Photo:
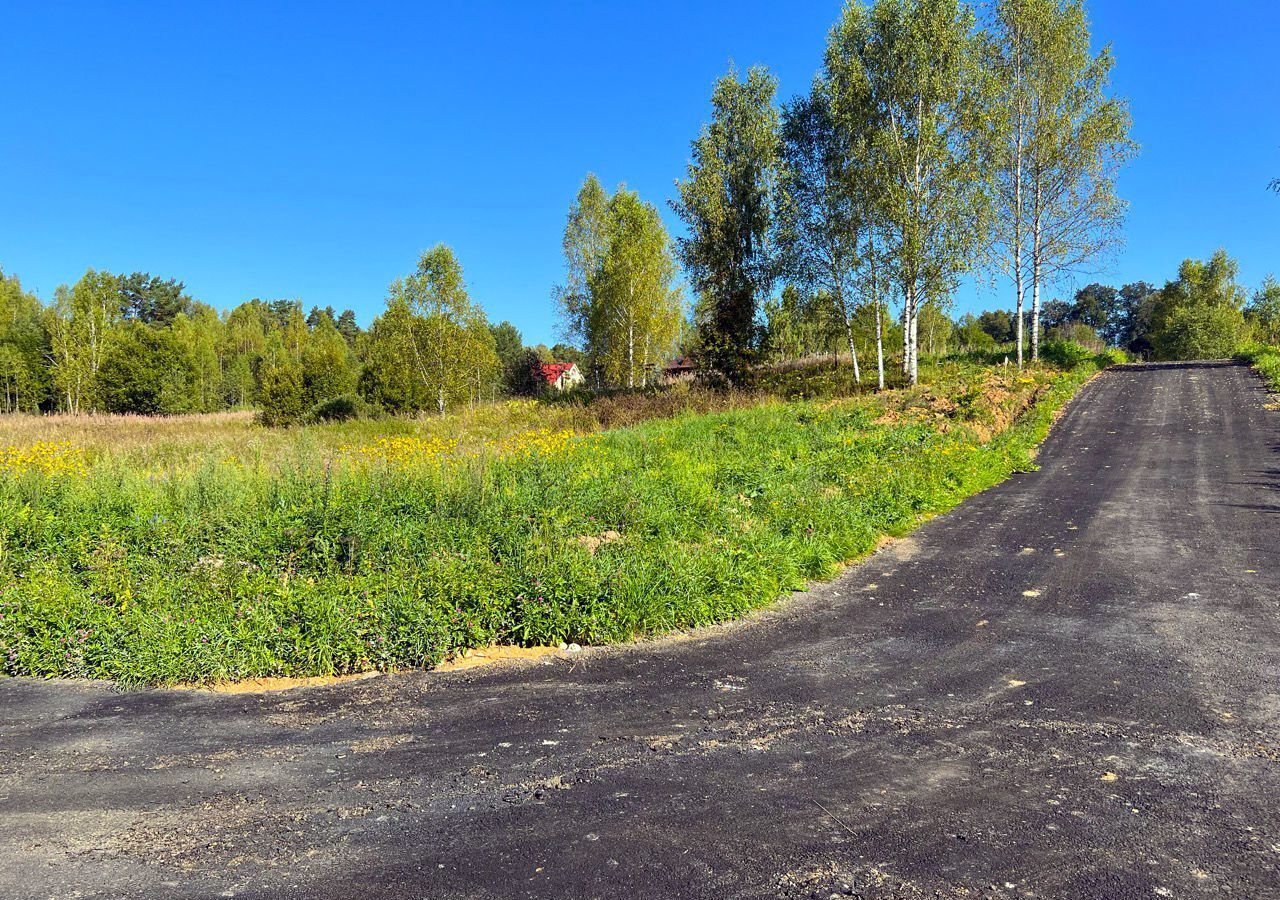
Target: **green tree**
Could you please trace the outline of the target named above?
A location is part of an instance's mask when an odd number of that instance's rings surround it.
[[[1238,281],[1238,262],[1220,249],[1207,261],[1187,259],[1180,265],[1177,279],[1167,283],[1157,296],[1151,314],[1151,342],[1156,355],[1164,359],[1219,358],[1232,355],[1247,337],[1247,328],[1242,311],[1248,295]]]
[[[566,362],[573,362],[581,366],[585,361],[585,356],[579,348],[571,344],[562,342],[558,342],[549,349],[550,355],[553,361]]]
[[[985,311],[978,316],[977,323],[980,328],[992,337],[996,343],[1009,343],[1015,340],[1015,324],[1013,318],[1008,311],[1001,310]]]
[[[1118,312],[1113,333],[1108,336],[1108,342],[1136,355],[1146,355],[1152,351],[1151,336],[1154,323],[1154,314],[1160,292],[1151,284],[1140,281],[1124,285],[1118,292]]]
[[[168,327],[180,313],[191,312],[193,301],[185,292],[185,285],[175,279],[162,279],[149,273],[135,272],[118,279],[117,289],[119,296],[121,316],[128,320],[158,327]]]
[[[977,317],[969,313],[962,316],[954,332],[955,339],[963,350],[975,351],[993,350],[996,345],[996,341],[987,331],[983,329]]]
[[[521,332],[509,321],[504,321],[490,327],[494,340],[495,351],[502,369],[503,388],[509,394],[521,394],[519,388],[527,379],[520,370],[524,359],[524,346]]]
[[[47,318],[47,327],[51,337],[52,376],[62,407],[73,414],[97,409],[98,375],[110,336],[120,317],[118,276],[89,269],[73,287],[60,286],[55,292],[55,298]]]
[[[646,382],[651,368],[672,349],[679,326],[681,300],[674,286],[676,268],[669,238],[657,209],[621,186],[612,196],[607,195],[594,177],[589,175],[570,211],[564,238],[567,282],[556,291],[568,332],[583,340],[592,368],[612,384],[634,387]]]
[[[1258,339],[1274,346],[1280,344],[1280,283],[1272,276],[1268,275],[1261,286],[1251,299],[1246,310],[1247,318],[1253,326]]]
[[[1093,283],[1078,290],[1074,297],[1069,318],[1071,322],[1083,324],[1091,328],[1099,335],[1107,334],[1114,329],[1121,314],[1120,306],[1121,302],[1119,291],[1111,286]]]
[[[386,324],[399,330],[393,338],[400,343],[400,358],[409,364],[425,395],[430,397],[438,413],[443,415],[448,405],[469,399],[478,400],[493,386],[500,369],[493,338],[483,313],[470,299],[464,284],[461,266],[450,248],[441,244],[423,254],[414,273],[392,283],[388,298],[388,311],[397,311]]]
[[[705,365],[734,383],[744,379],[755,354],[755,321],[760,304],[769,294],[776,276],[776,262],[770,240],[780,150],[778,113],[774,105],[777,80],[762,67],[752,67],[741,81],[734,69],[717,81],[712,93],[712,118],[694,142],[686,179],[678,184],[679,198],[672,206],[685,224],[689,235],[680,241],[680,253],[700,302],[698,346]]]
[[[867,194],[882,222],[890,271],[903,302],[903,372],[913,384],[918,378],[919,311],[927,300],[945,304],[959,275],[974,266],[989,218],[991,195],[983,134],[987,82],[972,12],[957,0],[880,0],[869,10],[857,3],[848,3],[831,34],[825,56],[836,121],[851,134],[862,135],[881,168],[874,193]]]
[[[19,278],[0,272],[0,404],[0,410],[11,412],[21,411],[34,412],[45,402],[49,389],[49,373],[45,360],[52,352],[44,321],[45,312],[38,298],[22,289]]]
[[[305,410],[305,391],[302,366],[287,346],[281,334],[277,332],[270,337],[263,360],[261,373],[259,421],[266,426],[279,427],[293,425],[300,421]]]
[[[98,377],[98,397],[102,409],[119,414],[163,415],[189,412],[194,409],[191,385],[191,362],[171,329],[148,327],[136,318],[115,330],[104,354]]]
[[[853,325],[857,306],[856,295],[862,243],[869,230],[868,207],[859,201],[849,169],[853,151],[848,146],[850,135],[836,126],[826,82],[818,78],[809,95],[795,99],[784,107],[781,124],[782,162],[777,217],[778,243],[784,270],[792,280],[827,300],[841,325],[854,370],[855,383],[862,381]]]
[[[303,403],[309,408],[328,400],[350,394],[355,390],[358,374],[350,348],[338,329],[332,316],[321,315],[308,337],[302,352],[300,364],[303,388]]]
[[[1041,291],[1045,283],[1093,267],[1102,255],[1119,244],[1127,205],[1114,191],[1118,170],[1137,149],[1129,137],[1130,117],[1126,104],[1108,94],[1113,57],[1109,46],[1094,54],[1083,0],[1002,0],[997,6],[997,40],[1002,64],[996,81],[1001,87],[996,144],[1002,161],[1005,214],[996,221],[1008,223],[1012,216],[1017,222],[1016,253],[1026,238],[1032,295],[1031,356],[1038,359]],[[1017,214],[1009,212],[1009,185],[1016,181]],[[1011,238],[1008,227],[1001,232],[1007,248]],[[1010,64],[1019,69],[1016,81],[1011,81]],[[1022,261],[1019,257],[1017,278],[1023,278]]]
[[[336,325],[337,329],[350,346],[354,346],[361,332],[354,313],[351,309],[346,309],[339,315]]]
[[[224,344],[224,326],[216,311],[211,306],[192,302],[186,311],[176,314],[168,330],[190,368],[189,384],[191,395],[185,406],[191,410],[208,412],[223,408],[227,402],[224,394],[225,380],[221,350]]]
[[[223,395],[227,404],[234,407],[245,407],[255,404],[259,397],[258,376],[266,349],[268,328],[271,321],[263,303],[255,300],[239,305],[228,314],[224,327],[220,354],[224,361]]]

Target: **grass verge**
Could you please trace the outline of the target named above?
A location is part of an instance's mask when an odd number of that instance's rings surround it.
[[[898,535],[1023,468],[1061,407],[1101,364],[1089,362],[1067,371],[1045,367],[1021,373],[972,365],[942,367],[930,386],[843,399],[773,402],[709,413],[692,412],[586,435],[544,427],[471,446],[435,436],[363,435],[368,444],[345,447],[305,440],[264,460],[229,457],[221,445],[200,456],[184,448],[181,466],[147,466],[128,453],[79,458],[74,441],[42,445],[43,458],[17,459],[0,478],[0,665],[7,674],[110,678],[126,684],[159,684],[277,676],[302,677],[432,665],[459,649],[490,644],[605,643],[722,621],[759,607],[870,552],[883,535]]]
[[[1280,348],[1262,345],[1256,345],[1240,352],[1238,358],[1250,364],[1263,378],[1272,390],[1280,393]]]

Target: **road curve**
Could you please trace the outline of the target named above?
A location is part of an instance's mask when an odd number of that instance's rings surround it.
[[[0,683],[0,897],[296,897],[300,898],[697,897],[1280,897],[1280,416],[1250,369],[1224,363],[1124,367],[1101,375],[1067,410],[1041,453],[1041,470],[1006,481],[829,583],[742,624],[672,640],[514,667],[444,675],[418,674],[282,693],[233,696],[167,691],[121,693],[99,686],[12,679]]]

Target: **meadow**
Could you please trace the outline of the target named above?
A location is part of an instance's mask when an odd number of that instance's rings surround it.
[[[1047,365],[1017,370],[958,360],[928,366],[920,387],[855,393],[840,369],[777,373],[758,392],[720,393],[688,387],[583,402],[506,401],[440,418],[372,420],[283,430],[262,428],[242,413],[170,418],[9,416],[0,421],[0,670],[8,674],[108,678],[127,684],[160,684],[271,676],[306,676],[430,666],[465,648],[496,644],[603,644],[721,621],[757,608],[871,551],[884,535],[896,535],[1027,466],[1055,411],[1108,359],[1089,359],[1069,368]]]

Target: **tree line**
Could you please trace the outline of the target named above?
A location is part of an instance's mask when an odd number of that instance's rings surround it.
[[[0,410],[7,412],[174,414],[257,408],[265,424],[289,424],[306,419],[345,418],[373,409],[389,413],[441,412],[458,404],[491,399],[502,393],[533,393],[537,387],[529,373],[544,358],[576,359],[578,351],[569,345],[525,347],[518,330],[508,322],[491,325],[466,290],[461,267],[451,249],[441,244],[423,254],[414,271],[390,285],[385,311],[365,331],[352,311],[313,307],[306,313],[300,300],[250,300],[225,313],[192,298],[181,281],[140,273],[124,275],[90,269],[72,285],[59,287],[48,305],[23,289],[18,278],[0,272]]]
[[[1239,283],[1239,263],[1221,248],[1205,260],[1185,259],[1175,275],[1158,288],[1143,280],[1118,287],[1093,282],[1079,289],[1071,300],[1053,299],[1044,305],[1042,315],[1044,330],[1053,339],[1075,342],[1090,349],[1119,348],[1136,357],[1162,360],[1226,358],[1253,341],[1273,345],[1280,342],[1280,282],[1270,275],[1252,292]],[[955,330],[956,344],[966,349],[985,350],[1015,343],[1014,312],[998,310],[961,317]]]

